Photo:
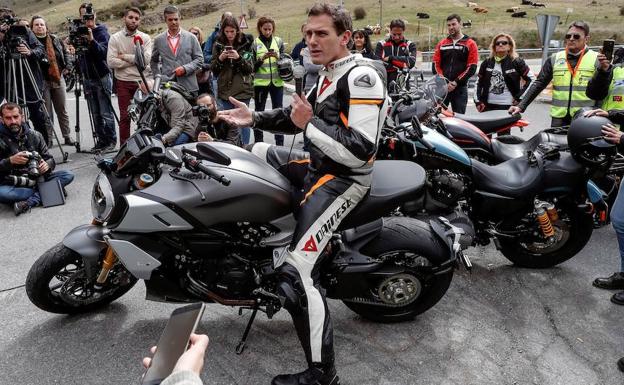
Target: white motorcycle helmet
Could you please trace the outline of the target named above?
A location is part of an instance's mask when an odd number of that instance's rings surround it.
[[[293,72],[294,68],[294,62],[291,56],[287,54],[283,53],[277,62],[278,71],[279,75],[282,80],[287,82],[292,80],[294,76]]]

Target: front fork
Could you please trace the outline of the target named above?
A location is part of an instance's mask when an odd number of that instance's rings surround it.
[[[117,261],[117,257],[114,252],[112,247],[108,244],[107,246],[104,258],[102,262],[102,266],[98,275],[96,282],[94,286],[95,289],[101,289],[105,284],[111,269]]]

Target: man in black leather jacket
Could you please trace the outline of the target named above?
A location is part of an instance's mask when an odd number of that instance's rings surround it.
[[[274,263],[280,278],[278,289],[286,307],[291,315],[308,363],[308,369],[298,374],[279,375],[273,379],[273,385],[294,385],[305,384],[338,385],[339,381],[334,365],[333,336],[330,316],[320,280],[319,267],[324,256],[324,249],[339,224],[367,193],[371,182],[371,173],[381,126],[385,117],[387,104],[384,84],[377,71],[368,65],[361,65],[361,55],[351,55],[348,48],[351,32],[351,19],[347,11],[332,5],[317,4],[310,10],[306,27],[306,36],[313,63],[324,65],[316,85],[309,93],[307,99],[295,95],[290,107],[262,112],[252,112],[243,104],[231,98],[237,109],[219,112],[221,118],[238,127],[252,124],[256,128],[268,131],[293,134],[302,131],[310,141],[309,160],[302,156],[295,156],[293,167],[283,167],[287,175],[302,196],[295,213],[297,223],[290,246],[286,249],[274,251]],[[253,145],[252,151],[276,166],[284,162],[281,150],[264,143]],[[304,180],[299,180],[294,174],[302,165],[307,166]]]
[[[63,187],[72,182],[74,175],[69,171],[54,171],[55,163],[40,132],[32,130],[24,122],[21,108],[13,103],[7,103],[0,107],[0,115],[2,119],[0,126],[0,203],[12,204],[16,215],[28,212],[31,208],[41,204],[41,198],[36,188],[36,181],[29,176],[27,166],[30,160],[29,153],[37,152],[41,158],[36,165],[40,174],[44,176],[46,181],[58,178]]]
[[[27,106],[33,126],[43,137],[47,145],[51,144],[52,138],[49,137],[48,133],[53,131],[53,127],[45,110],[43,98],[38,98],[37,93],[43,93],[44,86],[43,77],[39,63],[47,63],[47,56],[43,46],[32,32],[28,28],[27,35],[24,39],[24,43],[17,46],[17,52],[12,53],[21,55],[30,68],[34,79],[34,83],[30,81],[27,71],[22,72],[18,67],[15,71],[16,86],[11,89],[4,89],[4,77],[10,75],[9,69],[11,68],[11,56],[7,54],[3,57],[0,57],[0,103],[3,98],[9,101],[15,101],[15,91],[17,90],[20,105],[24,102],[21,98],[25,97],[25,102]],[[6,24],[0,24],[0,45],[8,48],[5,40],[9,31],[9,26]],[[12,10],[0,8],[0,19],[7,17],[14,17],[15,15]],[[22,95],[23,88],[25,95]]]

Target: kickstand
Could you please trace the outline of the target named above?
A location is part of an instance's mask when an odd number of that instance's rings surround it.
[[[253,309],[252,313],[245,330],[243,335],[239,343],[236,348],[236,354],[239,355],[244,351],[246,344],[246,340],[250,331],[252,325],[255,319],[259,306],[255,305]]]

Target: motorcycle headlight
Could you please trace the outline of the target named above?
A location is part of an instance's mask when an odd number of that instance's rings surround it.
[[[100,222],[105,222],[109,219],[115,204],[113,191],[109,181],[104,173],[100,173],[97,178],[93,187],[92,194],[91,204],[93,217]]]

